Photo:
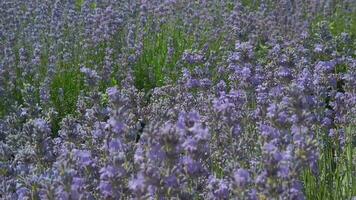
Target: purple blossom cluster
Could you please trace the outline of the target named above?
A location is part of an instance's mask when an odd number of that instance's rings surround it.
[[[335,5],[313,1],[261,1],[256,8],[244,5],[241,1],[176,1],[172,0],[158,1],[135,0],[129,1],[94,0],[74,1],[4,1],[0,5],[0,199],[247,199],[251,200],[278,199],[307,199],[302,175],[309,169],[314,177],[321,177],[320,162],[325,146],[329,145],[336,161],[349,145],[355,148],[356,82],[355,33],[333,34],[327,22],[321,22],[311,29],[316,13],[329,14]],[[146,59],[145,39],[160,33],[160,29],[175,22],[192,40],[183,37],[179,42],[173,34],[165,43],[165,55],[155,55],[152,59],[164,56],[169,64],[162,66],[163,72],[167,72],[163,86],[158,86],[146,91],[137,86],[136,65],[141,58]],[[352,1],[342,1],[343,6],[355,10]],[[147,66],[154,79],[159,70]],[[186,41],[191,47],[178,43]],[[169,70],[175,70],[170,77]]]

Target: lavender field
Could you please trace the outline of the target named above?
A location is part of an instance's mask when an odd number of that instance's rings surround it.
[[[0,0],[0,199],[9,200],[92,200],[96,199],[183,200],[356,200],[356,0]]]

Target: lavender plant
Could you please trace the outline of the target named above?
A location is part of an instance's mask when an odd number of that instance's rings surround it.
[[[356,137],[355,133],[356,115],[356,41],[355,22],[356,4],[352,1],[290,1],[232,0],[212,1],[132,0],[128,1],[92,0],[10,1],[2,0],[0,7],[0,199],[257,199],[352,199],[356,197]]]

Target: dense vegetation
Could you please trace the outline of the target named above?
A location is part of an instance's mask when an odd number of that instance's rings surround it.
[[[0,199],[260,199],[350,199],[356,196],[356,3],[351,0],[316,1],[312,0],[213,0],[209,1],[171,0],[129,0],[125,1],[103,0],[1,0],[0,5]]]

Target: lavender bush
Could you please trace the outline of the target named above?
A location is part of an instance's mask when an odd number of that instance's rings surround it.
[[[237,0],[208,1],[142,0],[119,1],[105,0],[65,0],[37,1],[1,0],[0,8],[0,199],[239,199],[253,200],[282,199],[352,199],[356,197],[356,48],[356,5],[354,1],[344,0],[335,1]]]

